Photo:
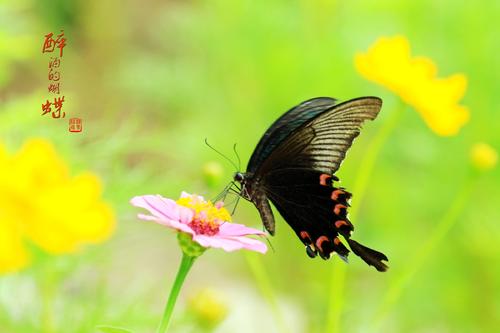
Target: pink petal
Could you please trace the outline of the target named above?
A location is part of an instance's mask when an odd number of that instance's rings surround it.
[[[226,251],[230,252],[244,248],[262,253],[265,253],[267,250],[267,246],[263,243],[257,240],[249,238],[242,237],[226,238],[215,236],[198,235],[194,235],[193,240],[197,242],[201,245],[205,247],[221,248]]]
[[[138,214],[138,217],[143,220],[156,222],[157,223],[168,227],[174,229],[194,235],[195,233],[193,229],[187,224],[173,220],[161,219],[153,216],[141,214]]]
[[[164,198],[159,195],[145,195],[143,196],[137,196],[131,199],[131,204],[135,206],[147,209],[152,215],[138,214],[138,218],[149,221],[153,221],[162,225],[192,234],[195,232],[187,225],[192,219],[194,214],[191,209],[179,205],[173,200]]]
[[[178,205],[179,217],[179,221],[182,223],[187,224],[191,222],[193,220],[194,214],[193,210],[190,209],[186,207]]]
[[[159,195],[145,195],[141,196],[137,196],[131,199],[130,202],[134,206],[146,209],[153,215],[157,217],[162,219],[175,220],[179,221],[179,211],[177,203],[173,200],[164,198]]]
[[[161,225],[167,226],[167,227],[191,234],[195,234],[194,230],[187,224],[182,223],[174,220],[159,219],[152,216],[145,215],[141,214],[138,214],[138,217],[144,220],[147,220],[155,222]]]
[[[166,222],[167,220],[162,220],[157,217],[149,215],[147,215],[139,213],[137,216],[138,218],[143,220],[150,221],[158,222],[158,223],[167,225]],[[161,220],[162,222],[160,222]],[[165,224],[164,222],[165,221]]]
[[[172,228],[176,229],[183,232],[188,233],[192,235],[195,235],[195,231],[188,225],[183,223],[171,220],[170,223]]]
[[[219,235],[224,237],[225,236],[235,236],[256,235],[266,235],[266,233],[262,231],[255,229],[247,227],[245,225],[233,223],[226,223],[228,222],[221,224],[219,228]]]
[[[261,241],[256,239],[240,236],[242,237],[237,237],[231,238],[237,240],[242,243],[244,243],[243,248],[254,251],[264,254],[267,252],[267,245]]]
[[[197,242],[204,247],[222,248],[224,251],[230,252],[244,248],[243,247],[243,243],[231,239],[219,238],[212,236],[203,235],[199,234],[193,236],[193,240]]]

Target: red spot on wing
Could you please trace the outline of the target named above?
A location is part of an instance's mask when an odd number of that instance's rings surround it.
[[[322,247],[322,243],[326,241],[330,241],[329,240],[327,236],[320,236],[316,241],[316,248],[317,248],[321,251],[319,252],[324,252]]]
[[[331,195],[331,199],[335,201],[337,201],[340,195],[345,194],[345,192],[344,191],[340,189],[337,189],[333,191]]]
[[[309,233],[306,231],[301,231],[300,234],[300,238],[305,241],[311,242],[311,239]]]
[[[319,178],[320,178],[320,184],[324,186],[329,186],[330,184],[326,182],[329,181],[332,177],[333,176],[326,174],[321,174]]]
[[[346,206],[342,204],[339,204],[335,205],[334,209],[334,213],[337,215],[341,215],[341,210],[343,209],[347,209],[347,206]]]
[[[305,245],[310,247],[313,252],[317,251],[316,250],[316,248],[308,232],[306,231],[300,231],[299,234],[300,239],[304,242]]]
[[[336,228],[339,229],[343,226],[348,226],[349,224],[344,220],[338,220],[334,223]]]

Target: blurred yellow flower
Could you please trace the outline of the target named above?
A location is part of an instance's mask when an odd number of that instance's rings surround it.
[[[228,310],[226,305],[222,299],[214,290],[208,289],[203,289],[188,300],[188,308],[192,314],[196,317],[198,323],[205,328],[213,328],[216,326],[226,318]]]
[[[9,156],[0,142],[0,274],[18,270],[29,264],[31,259],[25,243],[33,244],[50,254],[61,254],[77,252],[84,243],[96,243],[107,239],[113,231],[115,223],[113,212],[109,205],[101,201],[101,184],[96,175],[86,172],[71,178],[67,166],[59,157],[50,142],[42,139],[33,139],[26,142],[24,146],[15,155]]]
[[[436,78],[437,68],[430,58],[422,57],[412,57],[410,53],[410,45],[408,40],[403,36],[390,37],[379,38],[369,49],[367,53],[358,53],[355,57],[355,65],[357,70],[366,78],[384,86],[399,96],[404,101],[415,108],[420,114],[430,129],[439,135],[448,136],[457,134],[459,130],[469,119],[469,109],[458,104],[466,92],[467,80],[464,74],[457,74],[444,78]]]
[[[222,177],[224,173],[224,172],[223,168],[219,162],[211,161],[206,163],[203,167],[202,171],[206,185],[209,187],[213,188]]]
[[[478,169],[484,171],[494,168],[496,166],[498,159],[498,154],[496,150],[489,145],[485,143],[476,143],[471,150],[471,160],[473,165]]]

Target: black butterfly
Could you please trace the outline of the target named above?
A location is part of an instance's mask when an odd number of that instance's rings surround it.
[[[308,100],[291,109],[274,122],[261,138],[250,159],[245,173],[237,172],[234,177],[235,181],[241,185],[240,196],[254,203],[258,210],[265,227],[272,236],[275,232],[275,222],[269,199],[305,245],[307,254],[312,258],[319,254],[322,259],[329,259],[333,251],[346,261],[349,251],[338,238],[339,233],[346,240],[353,252],[379,271],[385,271],[388,267],[381,261],[388,258],[382,253],[363,246],[350,238],[353,226],[346,216],[351,194],[341,187],[335,187],[333,181],[339,180],[334,174],[338,169],[354,138],[358,136],[363,122],[375,119],[381,108],[382,100],[376,97],[362,97],[339,103],[333,98],[321,97]]]

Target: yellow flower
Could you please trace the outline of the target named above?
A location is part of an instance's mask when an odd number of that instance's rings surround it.
[[[214,290],[208,289],[201,290],[197,295],[190,298],[188,302],[188,308],[195,317],[200,325],[207,328],[213,328],[215,327],[226,318],[228,310],[226,304]]]
[[[204,165],[202,170],[205,182],[208,187],[214,187],[221,178],[224,173],[223,169],[220,163],[213,161],[209,161],[211,162],[208,162]]]
[[[494,168],[496,166],[498,159],[498,154],[496,150],[489,145],[485,143],[476,143],[472,148],[470,153],[472,164],[478,169],[484,171]]]
[[[77,252],[83,244],[101,242],[109,237],[114,229],[114,216],[110,206],[101,201],[101,187],[99,179],[93,173],[85,172],[72,178],[65,163],[59,157],[50,143],[42,139],[29,140],[16,154],[10,156],[0,144],[0,273],[19,270],[29,264],[30,256],[25,244],[30,242],[50,254],[63,254]]]
[[[384,86],[399,96],[404,101],[416,109],[430,128],[439,135],[448,136],[457,134],[459,130],[469,119],[469,109],[458,104],[466,92],[467,80],[464,74],[457,74],[444,78],[436,78],[437,68],[431,59],[423,57],[412,57],[410,53],[410,43],[404,36],[396,36],[391,38],[385,37],[378,39],[369,49],[367,53],[358,53],[355,57],[355,65],[357,70],[366,78]]]

